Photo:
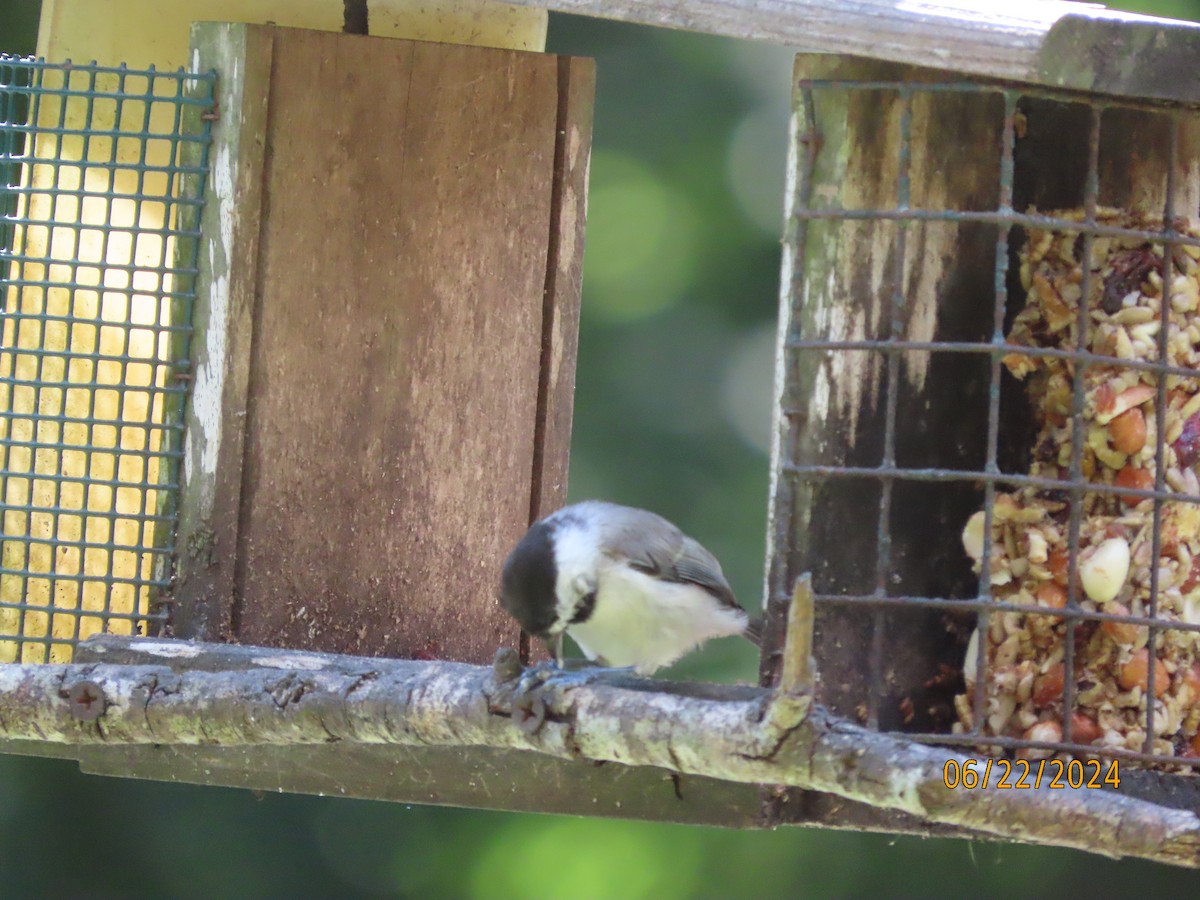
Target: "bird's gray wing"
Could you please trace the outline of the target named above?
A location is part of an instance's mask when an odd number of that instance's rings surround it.
[[[634,568],[666,581],[695,584],[710,593],[726,605],[741,608],[724,576],[718,561],[707,549],[665,519],[647,511],[630,509],[627,515],[616,521],[612,533],[606,536],[606,543],[613,556],[623,558]]]
[[[725,578],[718,560],[705,548],[695,540],[685,535],[683,538],[682,551],[673,564],[674,580],[694,583],[708,591],[727,605],[740,608],[731,588]]]

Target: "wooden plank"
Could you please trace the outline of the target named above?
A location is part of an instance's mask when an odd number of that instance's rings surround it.
[[[1114,94],[1200,103],[1200,24],[1108,11],[1096,4],[1051,0],[941,0],[937,2],[899,3],[894,0],[690,0],[685,4],[670,0],[512,0],[519,5],[744,39],[768,41],[813,51],[847,54],[915,65],[934,65],[955,72]]]
[[[595,68],[593,60],[561,58],[558,66],[559,103],[549,255],[542,321],[542,347],[529,519],[533,523],[566,503],[578,339],[585,217],[579,213],[586,205],[595,86]],[[517,644],[523,661],[549,658],[545,647],[521,631]]]
[[[185,436],[176,545],[176,574],[172,628],[178,636],[209,640],[229,636],[234,597],[234,554],[237,549],[254,304],[257,287],[268,87],[272,61],[273,31],[236,24],[206,23],[193,27],[194,69],[221,72],[215,93],[217,118],[213,123],[210,172],[202,220],[192,352],[192,390],[185,416]]]
[[[919,835],[923,837],[962,838],[973,840],[998,840],[994,835],[957,826],[925,821],[914,815],[896,810],[876,807],[828,793],[787,789],[783,790],[764,788],[764,803],[763,816],[771,821],[774,826],[793,825],[882,833]]]
[[[875,808],[827,794],[809,793],[798,796],[766,788],[766,807],[757,787],[696,776],[681,776],[677,785],[668,771],[651,768],[564,761],[528,753],[477,748],[430,748],[362,746],[241,747],[237,748],[158,746],[86,747],[29,741],[0,740],[0,753],[76,760],[85,774],[197,784],[469,808],[548,813],[740,828],[773,828],[787,824],[926,836],[995,840],[994,836],[953,826],[924,823],[909,814]],[[1186,798],[1180,798],[1178,808],[1188,809]]]
[[[590,67],[572,64],[582,93],[560,105],[559,59],[537,54],[275,29],[269,91],[259,255],[240,494],[231,634],[242,642],[364,654],[488,661],[499,644],[517,642],[517,633],[495,599],[497,574],[504,556],[528,525],[536,477],[555,481],[546,497],[561,498],[569,429],[582,220]],[[560,106],[580,143],[561,177],[571,189],[554,189]],[[546,384],[542,460],[535,477],[535,442],[546,318],[551,329],[546,363],[558,374]],[[549,269],[564,274],[544,304]],[[550,234],[571,235],[550,257]]]
[[[550,243],[542,327],[542,354],[530,523],[564,505],[566,498],[578,338],[585,218],[580,212],[586,205],[595,87],[595,66],[593,60],[562,57],[558,62],[558,121],[554,168],[554,193],[551,200]]]
[[[84,748],[33,742],[0,740],[0,753],[76,759],[86,774],[366,799],[419,804],[641,820],[743,828],[763,827],[757,786],[682,775],[677,782],[663,769],[566,761],[530,753],[479,748],[432,748],[371,746],[213,747],[147,746]]]
[[[1043,210],[1083,206],[1092,111],[1083,104],[1068,104],[1041,98],[1024,98],[1020,106],[1027,124],[1025,136],[1016,144],[1015,157],[1014,209],[1021,210],[1032,204]],[[1102,112],[1098,167],[1098,205],[1140,210],[1151,215],[1162,214],[1166,200],[1172,136],[1172,117],[1158,110],[1112,107]],[[1173,214],[1195,218],[1200,208],[1200,115],[1177,115]]]
[[[987,340],[991,333],[996,227],[974,223],[789,219],[781,291],[781,336],[833,341],[885,340],[893,333],[910,341]],[[788,381],[778,402],[795,413],[781,417],[775,469],[787,461],[834,466],[878,466],[883,463],[887,401],[894,390],[896,409],[895,465],[981,469],[987,428],[987,357],[969,354],[904,353],[892,382],[883,352],[837,351],[781,351],[779,373]],[[817,594],[871,594],[881,583],[890,595],[957,596],[974,581],[957,539],[963,522],[979,506],[973,484],[895,482],[888,523],[892,554],[881,579],[876,545],[882,481],[862,479],[796,480],[776,475],[773,515],[779,528],[771,552],[772,596],[789,593],[793,579],[811,570]],[[901,203],[900,122],[903,102],[898,90],[814,90],[811,103],[797,90],[788,216],[806,204],[799,191],[811,191],[812,205],[846,209],[895,209]],[[873,654],[880,664],[879,683],[888,685],[872,713],[882,728],[900,727],[903,693],[937,675],[937,663],[962,657],[936,611],[918,610],[879,614],[859,608],[820,604],[817,609],[815,650],[823,703],[854,721],[869,704]],[[984,210],[998,207],[1003,103],[999,95],[925,92],[912,97],[908,201],[916,209]],[[803,54],[796,59],[796,78],[913,81],[954,80],[951,74],[850,58]],[[781,647],[782,611],[773,607],[770,648]],[[810,179],[799,175],[808,153],[814,153]],[[773,679],[775,662],[764,656],[764,678]],[[886,646],[872,646],[875,631],[888,636]]]

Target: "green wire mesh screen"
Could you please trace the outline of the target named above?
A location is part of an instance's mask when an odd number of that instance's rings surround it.
[[[55,63],[0,55],[0,425],[0,662],[69,662],[75,642],[99,631],[139,635],[157,630],[165,620],[181,453],[182,407],[186,391],[198,231],[215,75]]]

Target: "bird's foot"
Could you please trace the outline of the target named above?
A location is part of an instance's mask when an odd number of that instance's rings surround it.
[[[633,667],[613,668],[591,665],[581,660],[571,660],[572,670],[561,667],[552,661],[545,661],[524,670],[514,688],[512,710],[514,720],[523,731],[534,735],[545,723],[547,712],[546,689],[557,690],[574,688],[615,676],[619,678],[634,672]]]
[[[552,661],[544,661],[526,669],[520,677],[514,693],[518,696],[527,694],[539,688],[566,689],[578,687],[610,678],[630,675],[634,673],[634,667],[608,667],[595,665],[586,660],[568,659],[561,666]]]

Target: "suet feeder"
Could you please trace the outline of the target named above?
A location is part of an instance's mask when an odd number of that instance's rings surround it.
[[[1097,785],[1123,781],[1128,792],[1157,802],[1194,804],[1200,693],[1193,648],[1200,594],[1191,559],[1200,546],[1195,448],[1200,276],[1200,119],[1192,106],[1010,83],[854,58],[800,55],[796,64],[793,171],[780,344],[770,586],[777,624],[799,573],[813,572],[819,698],[847,719],[912,740],[955,746],[979,757],[1029,766]],[[761,674],[769,685],[777,665],[767,654]]]
[[[74,641],[96,631],[166,630],[174,636],[363,654],[484,662],[514,631],[494,600],[494,570],[530,518],[563,502],[566,479],[592,87],[591,63],[541,54],[259,26],[197,25],[192,76],[12,62],[12,97],[33,103],[29,171],[43,183],[12,220],[22,245],[9,277],[10,315],[4,364],[11,371],[5,545],[9,659],[66,661]],[[68,275],[54,276],[63,234],[89,232],[69,215],[102,187],[117,198],[96,260],[79,255]],[[177,142],[164,166],[147,165],[157,107],[172,109],[163,137]],[[124,105],[115,138],[88,137],[100,105]],[[162,236],[137,218],[149,204],[166,205],[179,228]],[[101,489],[117,493],[116,512],[92,510]],[[97,160],[93,144],[113,143],[113,160]],[[110,257],[118,239],[133,248],[119,263]],[[126,201],[134,211],[129,225],[114,221]],[[97,188],[94,175],[115,170],[117,177]],[[122,94],[136,81],[146,97]],[[193,317],[191,291],[204,297]],[[107,571],[89,561],[106,553]],[[46,227],[39,204],[56,218]]]

